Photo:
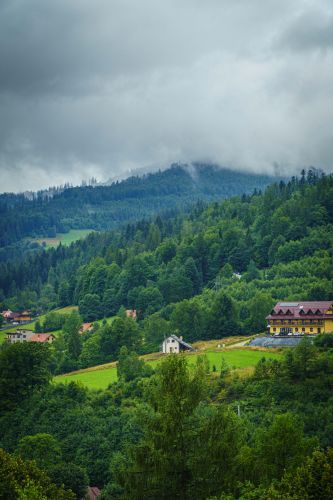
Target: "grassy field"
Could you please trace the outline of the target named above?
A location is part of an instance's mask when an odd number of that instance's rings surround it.
[[[38,238],[31,240],[43,245],[45,244],[45,248],[57,247],[60,243],[65,246],[69,246],[72,243],[76,241],[85,237],[94,230],[88,229],[73,229],[66,233],[58,233],[56,237],[52,238]]]
[[[222,352],[209,351],[205,352],[190,354],[187,355],[190,364],[194,364],[199,356],[205,354],[209,361],[211,371],[214,367],[219,371],[223,357],[231,368],[246,368],[254,366],[263,357],[268,358],[279,359],[282,354],[275,352],[268,352],[238,348],[226,350]],[[111,383],[117,380],[117,374],[116,363],[113,363],[99,367],[89,368],[73,374],[59,376],[54,379],[56,383],[76,381],[81,383],[91,389],[105,389]],[[156,359],[146,361],[150,366],[155,367],[162,361],[163,355]],[[144,358],[149,358],[149,355]]]
[[[23,328],[27,330],[34,330],[35,326],[35,322],[37,319],[41,322],[43,322],[45,318],[45,315],[41,315],[34,321],[28,324],[22,325],[17,325],[13,327],[10,327],[0,331],[0,343],[2,343],[9,332],[14,332],[19,328]],[[67,314],[74,310],[76,310],[79,308],[76,306],[67,306],[65,307],[60,309],[56,309],[49,312],[54,312],[60,314]],[[51,332],[55,334],[58,332]]]

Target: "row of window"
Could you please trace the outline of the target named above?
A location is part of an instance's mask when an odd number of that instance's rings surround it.
[[[293,329],[291,328],[280,328],[280,333],[293,333]],[[306,330],[305,327],[300,328],[296,327],[295,326],[294,332],[297,333],[302,332],[303,334]],[[310,330],[310,333],[314,333],[314,328],[311,327],[309,330]],[[317,333],[321,333],[321,328],[317,328]],[[278,329],[274,327],[272,332],[276,332],[277,330]]]
[[[303,325],[309,325],[311,324],[318,325],[316,324],[323,325],[323,320],[298,320],[300,321],[294,320],[273,320],[271,321],[275,326],[275,324],[279,325],[280,324],[291,324],[296,325],[294,324]]]

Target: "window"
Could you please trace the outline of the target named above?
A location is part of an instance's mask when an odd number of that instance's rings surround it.
[[[176,340],[172,339],[172,343],[176,342],[174,341]]]
[[[298,332],[298,328],[296,326],[295,331],[296,332]]]
[[[310,328],[310,332],[313,332],[313,328]]]
[[[276,328],[273,328],[273,331],[276,332]]]
[[[303,332],[305,332],[305,328],[303,326],[302,331]]]

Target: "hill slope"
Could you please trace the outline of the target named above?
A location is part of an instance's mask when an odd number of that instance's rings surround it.
[[[45,310],[72,304],[78,305],[84,321],[93,321],[112,316],[119,315],[111,325],[103,325],[79,341],[74,356],[68,351],[68,358],[58,360],[58,373],[116,360],[123,345],[142,354],[155,351],[165,335],[177,331],[189,341],[212,339],[241,333],[251,334],[263,331],[266,326],[265,318],[276,300],[333,300],[333,267],[332,263],[333,233],[333,176],[315,177],[309,176],[269,186],[263,194],[237,197],[207,206],[198,205],[189,212],[180,214],[175,218],[159,216],[151,222],[142,221],[117,231],[93,234],[67,248],[61,247],[30,256],[19,263],[0,264],[0,288],[3,294],[0,307],[13,309],[33,308]],[[138,322],[125,317],[125,308],[137,309]],[[60,345],[60,354],[65,351]]]
[[[71,229],[84,229],[107,230],[114,229],[125,223],[135,221],[164,211],[181,209],[195,203],[198,199],[206,201],[216,200],[245,193],[251,193],[256,189],[262,189],[272,181],[273,177],[237,172],[206,165],[184,166],[175,165],[165,171],[127,179],[123,181],[114,183],[110,186],[88,186],[69,188],[49,197],[45,192],[35,194],[30,200],[25,195],[5,194],[0,196],[0,261],[16,255],[15,248],[7,248],[27,237],[53,237],[58,233],[64,233]],[[28,243],[26,248],[31,248]]]

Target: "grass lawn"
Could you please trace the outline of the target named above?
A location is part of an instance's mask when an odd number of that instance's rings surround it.
[[[223,357],[231,368],[245,368],[253,366],[263,357],[277,359],[281,357],[281,353],[258,351],[238,348],[236,349],[229,349],[222,352],[217,352],[209,351],[201,353],[189,354],[188,356],[190,364],[194,364],[199,356],[205,354],[209,361],[211,371],[214,364],[218,372],[219,370]],[[55,377],[54,381],[58,383],[65,382],[76,381],[81,383],[91,389],[105,389],[111,383],[117,380],[117,372],[116,365],[113,363],[111,367],[98,369],[98,368],[83,370],[79,373],[74,373],[70,375],[64,375]],[[163,357],[150,361],[146,361],[154,368],[160,363]]]
[[[67,233],[58,233],[56,237],[52,238],[36,238],[31,241],[35,241],[41,245],[45,243],[45,248],[57,247],[60,243],[65,246],[69,246],[72,243],[76,241],[85,237],[94,230],[88,229],[72,229]]]

